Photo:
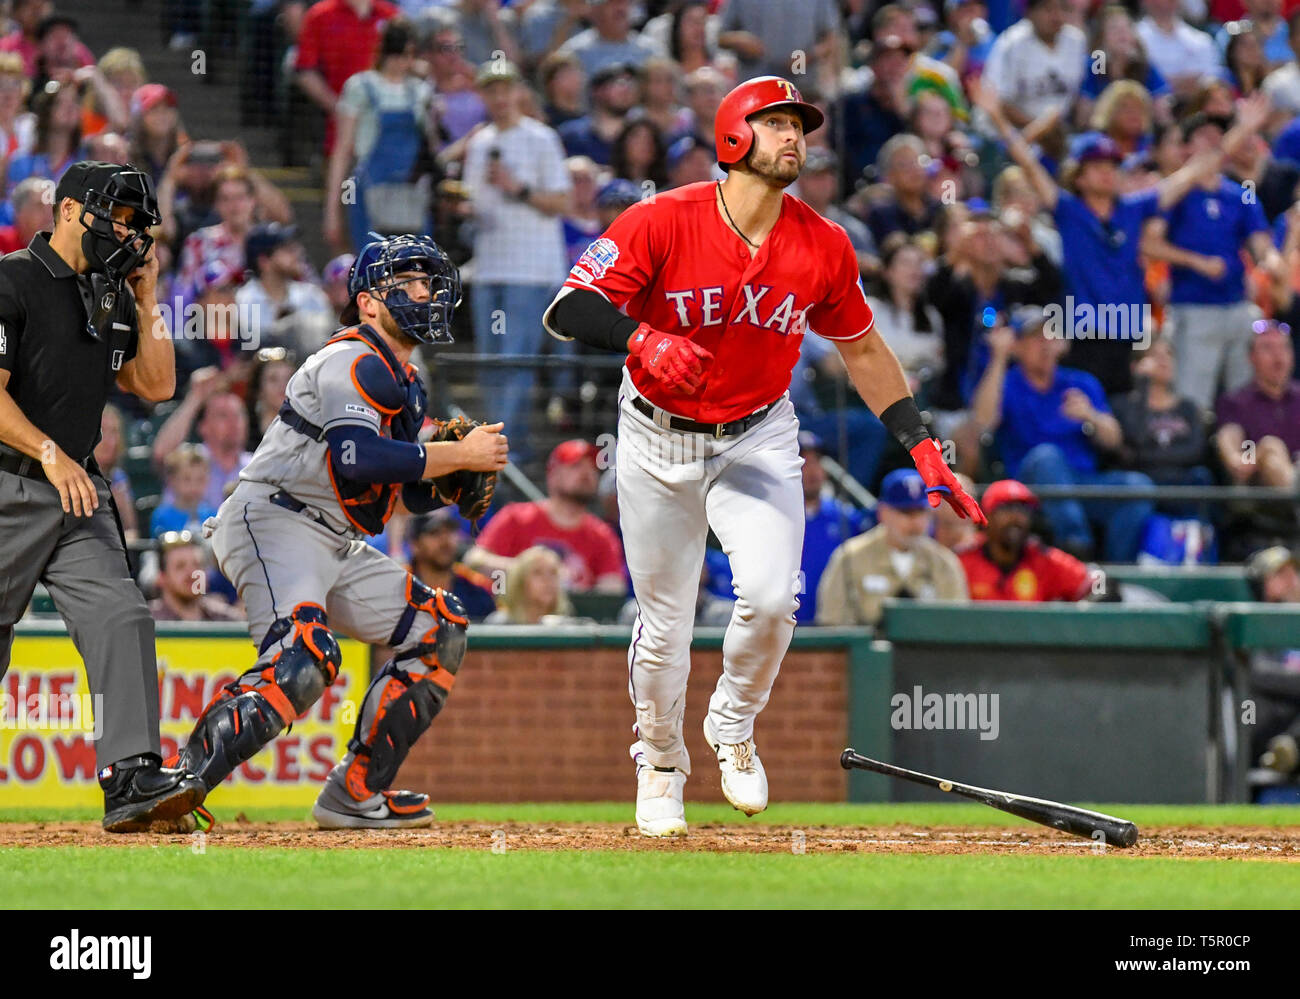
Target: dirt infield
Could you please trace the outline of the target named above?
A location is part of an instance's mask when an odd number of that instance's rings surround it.
[[[473,850],[582,850],[774,853],[857,853],[1087,855],[1101,850],[1092,842],[1041,827],[899,826],[793,826],[700,824],[692,827],[690,836],[677,840],[657,840],[639,836],[634,826],[609,823],[584,824],[444,822],[422,830],[382,831],[322,831],[305,822],[253,823],[236,820],[221,824],[207,834],[206,846],[244,849],[297,848],[447,848]],[[1142,830],[1138,843],[1127,851],[1109,847],[1105,852],[1123,856],[1300,861],[1300,829],[1243,826],[1209,827],[1160,826]],[[192,845],[191,834],[178,829],[133,836],[110,836],[94,823],[0,823],[0,847]]]

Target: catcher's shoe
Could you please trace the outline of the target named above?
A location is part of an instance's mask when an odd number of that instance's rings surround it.
[[[659,768],[642,763],[637,769],[638,788],[636,806],[636,820],[639,831],[644,835],[655,837],[670,837],[686,835],[688,829],[684,814],[683,796],[686,779],[686,774],[675,768]]]
[[[768,804],[768,786],[765,771],[752,738],[736,744],[722,743],[716,736],[707,715],[704,722],[704,734],[709,746],[717,753],[721,774],[721,785],[725,797],[734,807],[747,815],[753,815],[764,810]]]
[[[121,760],[101,769],[97,777],[104,794],[105,806],[104,829],[112,833],[147,832],[153,824],[179,819],[201,804],[206,794],[206,788],[202,781],[186,770],[163,767],[158,757],[151,753]]]
[[[311,813],[322,829],[386,829],[427,827],[433,823],[435,816],[429,806],[429,796],[409,791],[383,791],[359,801],[349,794],[344,781],[334,776],[340,767],[335,766],[319,795]]]

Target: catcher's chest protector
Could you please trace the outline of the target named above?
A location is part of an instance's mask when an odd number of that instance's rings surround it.
[[[374,353],[360,357],[353,367],[353,381],[364,400],[382,415],[382,436],[414,443],[424,416],[423,391],[416,388],[418,379],[411,365],[403,367],[387,347],[368,326],[363,325],[343,332],[331,339],[329,343],[352,339],[365,343]],[[401,483],[369,483],[350,477],[346,466],[338,463],[331,450],[326,452],[330,481],[342,511],[352,525],[370,535],[381,534],[392,513],[401,489]]]

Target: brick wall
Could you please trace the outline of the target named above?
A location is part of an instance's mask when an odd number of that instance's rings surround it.
[[[624,648],[522,649],[474,649],[472,644],[447,707],[410,754],[396,785],[430,793],[435,801],[632,800],[636,791],[629,753],[633,715],[626,688],[626,652]],[[760,716],[754,735],[769,777],[772,800],[845,800],[848,780],[837,761],[847,739],[847,696],[844,650],[807,650],[788,653],[768,706]],[[687,785],[687,800],[721,801],[716,760],[700,732],[704,713],[721,668],[721,651],[696,651],[688,690],[685,733],[694,771]]]

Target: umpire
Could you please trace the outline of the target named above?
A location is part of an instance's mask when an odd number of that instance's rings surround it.
[[[148,228],[161,222],[150,176],[131,167],[85,160],[71,166],[56,186],[53,232],[37,232],[27,248],[0,258],[0,565],[0,678],[9,666],[15,627],[40,580],[46,586],[85,665],[101,736],[96,745],[98,776],[105,798],[104,828],[115,833],[143,830],[152,821],[181,817],[202,801],[203,785],[190,774],[161,766],[155,632],[145,601],[132,579],[108,484],[92,456],[109,390],[114,385],[151,403],[170,398],[175,390],[174,350],[168,330],[155,318],[157,265]]]

